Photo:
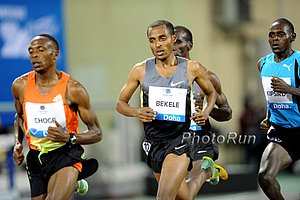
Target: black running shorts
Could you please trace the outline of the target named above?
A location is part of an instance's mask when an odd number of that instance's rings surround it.
[[[47,193],[47,188],[49,179],[54,173],[63,168],[67,166],[73,166],[74,164],[83,160],[81,157],[85,150],[79,145],[71,145],[67,144],[57,149],[41,155],[39,160],[38,156],[40,151],[30,149],[26,157],[26,167],[27,173],[29,180],[31,192],[31,197],[35,197]]]
[[[294,161],[299,160],[300,158],[300,144],[299,146],[300,138],[300,128],[284,128],[274,124],[273,123],[267,136],[268,141],[276,143],[282,146],[289,154],[293,160]]]
[[[207,156],[213,159],[213,160],[217,160],[219,156],[219,151],[218,147],[216,143],[213,139],[212,133],[209,131],[196,131],[198,132],[191,131],[190,133],[192,138],[193,138],[191,141],[191,149],[190,151],[191,157],[193,161],[200,160],[201,160],[203,156]]]
[[[190,144],[190,140],[185,138],[183,132],[183,135],[179,135],[178,137],[170,139],[164,140],[160,140],[145,138],[142,143],[142,146],[145,153],[145,160],[148,166],[156,173],[161,173],[162,165],[165,158],[168,154],[170,154],[181,155],[185,153],[189,156]],[[192,167],[192,162],[190,162],[189,171]]]

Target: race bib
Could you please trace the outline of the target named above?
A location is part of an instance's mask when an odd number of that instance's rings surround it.
[[[65,129],[66,125],[66,121],[63,103],[63,100],[51,103],[46,103],[44,104],[27,102],[25,106],[26,112],[27,121],[27,125],[30,135],[35,136],[33,137],[43,138],[47,136],[47,133],[48,127],[53,126],[51,127],[56,127],[55,120],[61,124],[64,129]]]
[[[193,131],[198,131],[202,130],[202,127],[198,125],[192,120],[191,119],[190,128],[189,129]]]
[[[156,119],[159,120],[173,121],[180,122],[185,122],[186,108],[186,101],[187,89],[179,88],[170,88],[162,87],[150,86],[149,89],[149,105],[153,110],[157,112]]]
[[[269,108],[274,109],[291,109],[292,103],[293,103],[291,94],[282,93],[278,92],[274,92],[272,88],[271,87],[271,81],[272,77],[262,77],[262,82],[266,99],[267,100],[269,104]],[[291,79],[289,78],[280,78],[283,79],[287,84],[291,85]]]

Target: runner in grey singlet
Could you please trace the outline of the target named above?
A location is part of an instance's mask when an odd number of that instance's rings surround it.
[[[162,138],[173,138],[183,133],[184,132],[189,130],[190,120],[190,110],[191,112],[190,105],[190,96],[191,86],[190,88],[187,72],[187,60],[181,57],[177,57],[178,61],[178,65],[176,70],[174,74],[168,77],[164,77],[159,75],[155,66],[155,58],[151,58],[146,61],[146,70],[143,83],[142,82],[141,99],[141,103],[143,107],[148,107],[149,90],[149,86],[154,86],[172,88],[183,88],[187,89],[186,100],[186,109],[185,122],[177,122],[169,121],[169,122],[161,120],[155,120],[150,123],[144,123],[145,136],[147,137],[159,139]]]

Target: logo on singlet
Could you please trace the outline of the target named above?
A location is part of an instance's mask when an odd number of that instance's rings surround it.
[[[62,100],[62,96],[63,95],[59,94],[53,98],[53,102],[57,102]]]
[[[286,65],[288,64],[283,64],[283,67],[288,69],[288,71],[290,71],[290,67],[294,64]]]
[[[171,87],[177,86],[178,85],[184,82],[182,81],[175,83],[172,81],[171,83]]]

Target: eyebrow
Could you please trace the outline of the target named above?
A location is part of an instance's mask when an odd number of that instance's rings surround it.
[[[28,47],[28,50],[35,48],[46,48],[46,47],[42,45],[39,45],[35,47],[31,47],[33,46]]]
[[[269,35],[271,33],[287,33],[285,31],[281,30],[279,31],[269,31]]]

